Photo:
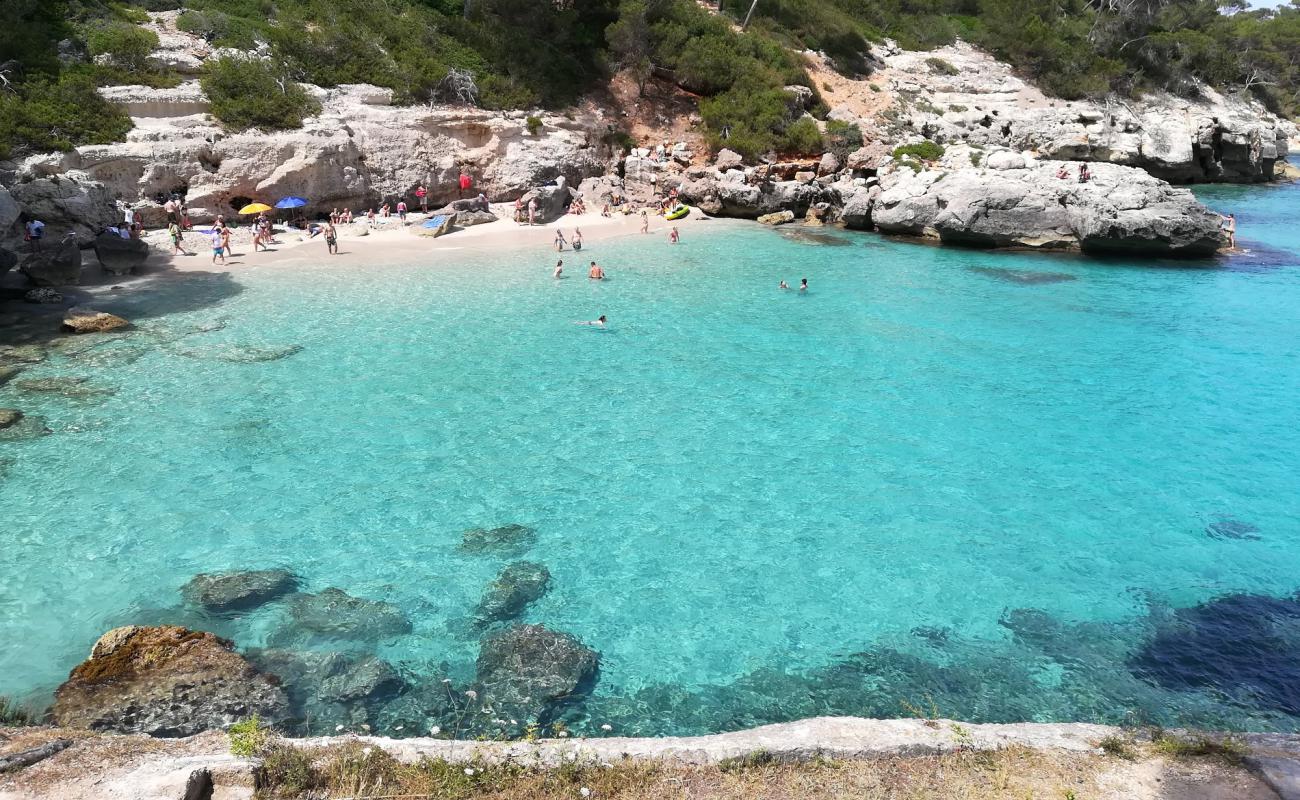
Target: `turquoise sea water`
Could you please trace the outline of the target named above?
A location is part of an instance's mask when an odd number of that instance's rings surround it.
[[[523,252],[442,251],[417,263],[285,270],[250,263],[100,303],[140,322],[141,331],[80,352],[59,349],[21,377],[80,376],[113,395],[73,399],[0,387],[0,403],[44,416],[54,435],[1,446],[0,692],[42,702],[106,627],[135,621],[186,620],[177,589],[196,572],[281,565],[298,572],[307,591],[333,587],[400,606],[414,630],[371,645],[413,684],[472,681],[478,642],[465,621],[504,561],[458,551],[463,529],[520,522],[538,530],[529,558],[550,568],[552,589],[522,617],[576,635],[601,654],[601,676],[590,696],[565,712],[576,731],[693,734],[824,713],[906,716],[905,703],[972,720],[1146,720],[1250,729],[1292,728],[1300,719],[1290,667],[1300,650],[1290,597],[1300,586],[1300,355],[1300,233],[1293,224],[1300,188],[1206,189],[1205,201],[1238,214],[1247,255],[1211,264],[1139,263],[932,248],[833,230],[808,237],[730,222],[688,223],[676,248],[661,236],[594,242],[557,282],[545,235]],[[284,612],[277,605],[211,626],[248,648],[274,641]],[[603,285],[581,278],[588,254],[607,268]],[[604,313],[612,320],[606,332],[571,325]],[[777,291],[808,276],[809,293]]]

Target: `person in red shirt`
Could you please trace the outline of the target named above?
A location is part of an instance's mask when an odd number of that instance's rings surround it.
[[[427,214],[428,209],[427,192],[425,185],[420,185],[416,190],[415,195],[420,203],[421,205],[422,212]]]
[[[463,169],[459,177],[458,192],[459,197],[463,198],[467,192],[471,189],[472,181],[468,174]]]

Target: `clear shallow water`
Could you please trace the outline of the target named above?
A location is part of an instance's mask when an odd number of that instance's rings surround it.
[[[100,305],[141,321],[144,331],[81,353],[59,352],[21,377],[80,375],[116,394],[84,401],[0,388],[0,403],[45,416],[55,435],[0,447],[8,465],[0,485],[0,693],[44,699],[107,627],[134,621],[194,621],[179,606],[179,587],[196,572],[283,565],[302,575],[307,591],[333,587],[400,606],[414,630],[372,646],[415,684],[472,681],[478,641],[465,622],[504,561],[457,551],[463,529],[520,522],[539,532],[528,557],[551,569],[551,591],[522,617],[576,635],[601,654],[601,677],[590,698],[565,713],[579,732],[611,722],[619,733],[699,733],[822,713],[905,716],[904,702],[975,720],[1078,719],[1290,729],[1300,717],[1284,668],[1300,647],[1290,609],[1250,605],[1300,589],[1300,419],[1295,398],[1300,386],[1300,236],[1291,225],[1300,189],[1206,189],[1207,203],[1237,211],[1249,255],[1215,265],[1145,264],[938,249],[837,232],[800,239],[757,227],[716,222],[685,225],[680,247],[652,237],[593,243],[557,282],[545,243],[520,253],[444,252],[419,264],[301,272],[249,265]],[[285,612],[276,604],[241,618],[208,624],[248,648],[273,642]],[[1262,675],[1216,670],[1215,651],[1258,648]],[[1247,595],[1244,616],[1194,606],[1238,593]],[[612,278],[600,285],[580,277],[589,252]],[[569,324],[605,313],[613,323],[607,332]],[[1267,631],[1243,630],[1237,618],[1278,618]],[[808,295],[775,289],[808,276]],[[1204,649],[1169,652],[1191,640]]]

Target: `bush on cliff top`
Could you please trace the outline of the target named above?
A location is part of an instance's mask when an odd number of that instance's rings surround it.
[[[268,60],[250,56],[225,56],[206,62],[201,84],[210,101],[210,112],[229,130],[256,128],[263,130],[281,130],[301,127],[304,118],[320,112],[320,104],[282,70]]]
[[[124,139],[132,124],[128,116],[116,106],[104,100],[96,90],[96,81],[85,72],[66,74],[58,79],[42,78],[26,81],[14,92],[0,91],[0,159],[38,151],[66,151],[79,144],[105,144]]]

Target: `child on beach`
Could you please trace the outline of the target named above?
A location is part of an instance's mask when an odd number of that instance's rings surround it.
[[[212,251],[212,263],[216,264],[218,257],[223,265],[225,264],[225,251],[223,231],[220,227],[214,227],[210,235]]]
[[[645,234],[648,233],[649,223],[648,215],[646,211],[642,209],[641,216],[642,218],[641,233]]]
[[[173,247],[172,254],[189,255],[183,247],[183,234],[179,223],[173,218],[169,224],[168,229],[169,234]]]

